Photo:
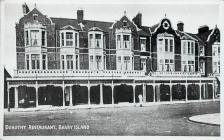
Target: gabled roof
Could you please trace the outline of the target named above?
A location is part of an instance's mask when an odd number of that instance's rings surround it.
[[[104,31],[105,32],[109,32],[109,26],[110,28],[113,23],[111,22],[95,21],[89,20],[85,20],[82,22],[83,26],[83,30],[87,31],[92,28],[95,27],[96,27]],[[56,30],[59,30],[64,27],[68,25],[70,25],[76,29],[78,30],[82,30],[82,29],[79,24],[78,25],[77,19],[61,18],[57,18],[51,17],[52,20],[55,25]]]
[[[155,30],[155,29],[159,27],[160,23],[158,23],[150,27],[151,32],[153,33]]]

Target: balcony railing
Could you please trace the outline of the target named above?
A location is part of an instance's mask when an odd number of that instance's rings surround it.
[[[201,76],[200,72],[176,72],[178,71],[175,72],[161,71],[157,72],[152,72],[148,74],[152,76],[163,77],[169,76],[186,77],[184,76],[189,77],[200,77]]]
[[[15,70],[14,73],[14,77],[19,77],[23,78],[30,77],[64,77],[62,76],[69,77],[138,77],[145,76],[145,72],[143,71],[131,70],[133,71],[126,71],[108,70],[95,70],[97,71],[89,70]]]
[[[219,77],[220,75],[220,73],[210,73],[209,72],[208,77]]]

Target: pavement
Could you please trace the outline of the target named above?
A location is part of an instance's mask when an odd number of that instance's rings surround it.
[[[128,136],[132,135],[143,136],[220,136],[220,125],[208,125],[189,121],[189,117],[206,114],[211,114],[220,113],[220,102],[214,102],[195,102],[171,104],[163,104],[159,105],[157,104],[140,107],[132,105],[125,107],[121,103],[122,107],[100,107],[92,109],[77,109],[58,107],[59,111],[56,107],[52,107],[56,110],[48,111],[44,111],[14,112],[10,112],[4,113],[4,125],[3,136],[32,136],[36,135],[47,136],[75,136],[73,135],[82,136],[96,136],[100,135],[107,136]],[[52,108],[49,105],[42,109]],[[48,129],[49,126],[52,129]]]
[[[213,113],[215,114],[210,114],[198,115],[190,117],[189,116],[189,120],[195,122],[204,124],[215,125],[220,125],[220,113]]]
[[[111,104],[105,104],[101,105],[97,104],[85,105],[65,106],[59,106],[45,105],[41,105],[37,107],[31,108],[10,108],[10,112],[8,112],[8,109],[4,109],[5,114],[6,113],[15,112],[28,112],[45,111],[63,110],[86,109],[95,108],[102,108],[113,107],[117,108],[122,107],[126,107],[131,106],[129,107],[136,106],[140,106],[140,104],[138,103],[133,103],[123,102],[125,103]],[[156,102],[151,102],[143,103],[143,106],[147,107],[148,106],[161,105],[165,104],[166,105],[172,104],[193,103],[202,102],[206,102],[221,101],[218,99],[214,99],[216,100],[188,100],[187,102],[182,100],[183,101],[171,101],[173,102],[168,101]]]

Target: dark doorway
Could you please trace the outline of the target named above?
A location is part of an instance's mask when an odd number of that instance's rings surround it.
[[[47,86],[45,87],[40,87],[38,90],[38,97],[39,105],[46,105],[61,106],[63,105],[63,92],[61,87]]]
[[[74,85],[73,87],[72,85],[72,91],[73,101],[73,105],[75,105],[88,104],[88,88],[85,86]]]
[[[128,86],[124,84],[123,84],[119,86],[115,86],[114,89],[114,103],[116,103],[116,104],[120,102],[126,102],[133,103],[133,88],[132,86]]]

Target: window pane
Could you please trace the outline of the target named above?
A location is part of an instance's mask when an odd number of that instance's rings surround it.
[[[129,35],[123,35],[124,41],[129,41]]]
[[[37,30],[31,30],[31,43],[34,47],[36,45],[40,45],[39,42],[40,41],[39,38],[40,40],[38,33],[39,35],[39,31]]]
[[[66,32],[66,39],[73,39],[73,33],[71,32]]]
[[[42,31],[42,46],[45,46],[45,31]]]
[[[97,39],[101,39],[101,34],[95,34],[95,38]]]
[[[168,39],[165,39],[165,51],[168,51]]]

